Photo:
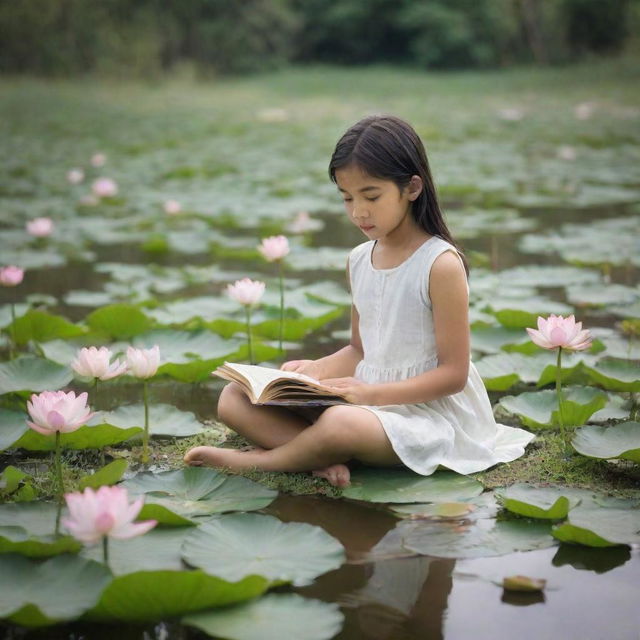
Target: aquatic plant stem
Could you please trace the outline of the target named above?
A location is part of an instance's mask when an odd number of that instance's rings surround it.
[[[254,363],[252,343],[251,332],[251,308],[249,304],[245,306],[246,313],[247,333],[248,343],[249,363],[253,365]]]
[[[143,385],[144,418],[143,450],[142,457],[142,461],[145,465],[149,459],[149,414],[148,391],[148,384],[147,380],[144,380]]]
[[[280,297],[280,315],[279,338],[279,350],[282,351],[283,347],[283,337],[284,315],[284,286],[283,269],[283,265],[282,260],[278,260],[279,270],[279,275]]]
[[[568,445],[566,437],[563,412],[562,391],[561,361],[562,355],[562,347],[558,347],[558,351],[556,369],[556,392],[558,403],[558,413],[561,433],[561,437],[563,444],[563,451],[565,455],[568,453]]]
[[[104,565],[108,567],[109,565],[109,558],[108,543],[109,539],[108,536],[103,536],[102,542],[103,544],[103,559]]]
[[[55,534],[57,536],[59,532],[61,509],[63,501],[64,490],[61,463],[61,447],[60,440],[61,436],[60,431],[55,431],[55,442],[54,465],[56,476],[58,508],[56,517]]]
[[[11,326],[9,334],[9,356],[11,360],[14,356],[15,350],[13,349],[17,349],[15,337],[15,304],[12,300],[11,305]]]

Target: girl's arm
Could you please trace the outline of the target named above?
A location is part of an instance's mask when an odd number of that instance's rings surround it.
[[[459,258],[449,250],[436,259],[431,270],[429,282],[429,296],[431,300],[438,359],[438,366],[434,369],[414,377],[397,382],[377,384],[365,384],[352,379],[330,381],[341,391],[346,391],[348,400],[357,404],[379,405],[406,404],[428,402],[461,391],[467,383],[470,355],[470,343],[468,313],[468,293],[464,270]]]

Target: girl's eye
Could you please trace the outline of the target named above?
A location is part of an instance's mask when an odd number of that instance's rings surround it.
[[[350,202],[353,200],[349,198],[343,198],[343,201],[346,202]]]
[[[376,197],[366,198],[367,201],[374,202],[379,199],[380,196],[374,196]]]

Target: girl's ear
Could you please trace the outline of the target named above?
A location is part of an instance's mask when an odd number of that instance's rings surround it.
[[[415,201],[419,197],[423,190],[424,185],[421,177],[417,175],[413,175],[410,180],[409,184],[407,185],[408,195],[408,199],[411,201]]]

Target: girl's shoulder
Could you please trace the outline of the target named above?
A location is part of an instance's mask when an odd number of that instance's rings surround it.
[[[374,241],[370,240],[371,241],[366,241],[358,245],[351,250],[349,256],[349,265],[351,266],[365,258],[367,258],[371,255],[371,251]]]

